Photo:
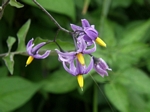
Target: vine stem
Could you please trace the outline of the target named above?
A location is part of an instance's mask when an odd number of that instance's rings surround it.
[[[35,0],[32,1],[42,10],[42,11],[46,13],[46,16],[47,14],[49,18],[56,24],[59,29],[65,32],[70,33],[70,31],[62,27],[53,17],[46,9]]]
[[[11,0],[7,0],[6,2],[3,0],[2,2],[2,6],[0,6],[0,20],[2,18],[5,7],[7,6],[10,1]]]

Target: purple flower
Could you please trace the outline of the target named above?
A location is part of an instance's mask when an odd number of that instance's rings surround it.
[[[94,63],[94,67],[93,68],[95,69],[97,73],[101,75],[103,78],[105,74],[107,77],[108,75],[107,70],[112,70],[112,69],[108,67],[107,63],[101,58],[97,58],[93,57]]]
[[[50,50],[47,50],[44,54],[41,55],[41,54],[39,54],[39,51],[41,47],[42,47],[48,43],[45,42],[40,43],[38,45],[34,46],[34,44],[33,44],[33,40],[35,40],[33,38],[27,43],[27,53],[28,53],[28,55],[29,55],[37,59],[43,59],[49,56],[50,53]],[[33,46],[34,46],[34,47]]]
[[[42,55],[40,54],[39,53],[40,48],[47,44],[46,42],[39,43],[38,45],[34,46],[33,41],[34,39],[33,38],[28,42],[26,48],[27,46],[27,52],[29,56],[26,62],[26,66],[30,64],[33,60],[34,58],[39,59],[43,59],[49,56],[50,52],[50,50],[48,50],[43,54]]]
[[[81,89],[83,90],[84,82],[83,75],[89,73],[93,67],[93,60],[91,57],[91,61],[89,65],[88,66],[87,68],[84,64],[84,66],[80,64],[80,63],[76,58],[75,60],[76,64],[75,66],[74,60],[73,60],[69,62],[62,62],[63,64],[64,69],[69,73],[74,76],[77,76],[78,83]]]
[[[77,50],[72,52],[62,52],[57,49],[55,49],[58,54],[60,62],[61,61],[63,61],[68,62],[73,60],[77,58],[82,65],[85,65],[83,54],[92,54],[90,53],[95,52],[96,48],[95,42],[92,43],[94,43],[94,47],[92,48],[87,48],[87,46],[84,40],[81,38],[77,43]]]
[[[76,59],[75,58],[76,66],[75,65],[74,60],[70,61],[71,62],[67,62],[63,61],[63,63],[62,61],[64,69],[69,73],[74,76],[80,75],[83,74],[81,75],[86,74],[89,72],[90,72],[93,67],[93,60],[91,57],[91,61],[89,65],[88,66],[87,68],[85,64],[84,66],[80,64],[80,62]]]
[[[82,25],[82,27],[72,24],[70,24],[73,31],[77,33],[78,33],[79,37],[82,36],[83,36],[84,40],[86,41],[88,45],[92,45],[93,43],[93,41],[95,41],[102,46],[106,47],[106,43],[105,45],[104,41],[101,40],[98,36],[98,31],[96,30],[94,25],[90,25],[88,21],[86,19],[82,19],[81,21]]]

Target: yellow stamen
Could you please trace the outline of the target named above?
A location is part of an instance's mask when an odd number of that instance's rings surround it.
[[[77,77],[78,83],[82,91],[83,91],[83,87],[84,83],[83,75],[81,74],[80,73]]]
[[[27,66],[33,61],[34,57],[30,56],[29,56],[26,62],[26,66],[25,67]]]
[[[81,65],[85,65],[85,63],[84,58],[82,53],[78,53],[77,56],[77,58]]]
[[[97,37],[95,41],[100,45],[104,47],[106,47],[106,43],[101,39],[98,37]]]

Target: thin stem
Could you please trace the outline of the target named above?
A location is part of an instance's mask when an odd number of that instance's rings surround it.
[[[5,1],[7,2],[3,2],[2,7],[3,8],[5,8],[7,4],[8,4],[10,0]]]
[[[97,101],[98,97],[97,99],[98,95],[97,87],[98,86],[94,85],[94,89],[93,102],[93,112],[98,112],[98,99]]]
[[[56,35],[53,40],[55,43],[56,41],[56,37],[57,37],[60,30],[59,28],[56,33]]]
[[[32,1],[42,10],[42,11],[46,13],[51,20],[56,24],[59,29],[65,32],[70,33],[70,31],[62,27],[61,26],[53,17],[48,11],[35,0]]]
[[[8,4],[10,0],[7,0],[5,3],[3,0],[2,5],[1,7],[0,5],[0,19],[1,19],[3,15],[4,9]]]
[[[75,50],[77,50],[77,43],[76,39],[75,34],[72,33],[72,35],[75,47]]]
[[[26,55],[28,53],[24,52],[10,52],[1,54],[0,53],[0,57],[3,57],[9,55],[7,54],[12,54],[16,55],[17,54],[21,54]]]

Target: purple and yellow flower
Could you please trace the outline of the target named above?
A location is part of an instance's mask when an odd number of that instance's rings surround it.
[[[56,50],[57,54],[58,52],[59,60],[62,61],[70,61],[75,59],[76,57],[80,63],[80,64],[84,66],[85,65],[85,61],[83,55],[86,54],[90,54],[96,51],[96,45],[94,41],[93,44],[94,42],[94,47],[92,48],[87,48],[87,46],[84,40],[81,38],[77,43],[77,50],[76,51],[68,52],[62,52],[57,49]]]
[[[37,44],[35,47],[33,43],[34,39],[33,38],[28,42],[26,48],[27,46],[27,52],[29,56],[26,62],[26,66],[30,64],[33,60],[34,58],[37,59],[44,59],[49,56],[50,52],[50,50],[45,50],[47,51],[43,54],[42,55],[40,54],[39,53],[40,48],[47,44],[46,42],[42,42],[38,44]]]
[[[93,57],[94,62],[93,67],[96,71],[96,72],[102,76],[103,78],[105,74],[107,77],[108,75],[107,69],[108,70],[112,70],[112,69],[108,67],[107,63],[101,58],[97,58]]]
[[[63,63],[62,61],[64,69],[69,73],[74,76],[77,76],[78,83],[81,89],[83,90],[84,82],[83,75],[86,74],[87,74],[92,70],[93,66],[93,60],[91,57],[91,61],[89,65],[88,66],[87,68],[85,64],[84,66],[80,64],[80,63],[76,58],[74,63],[74,60],[70,61],[71,62],[67,62],[63,61]]]
[[[83,35],[84,40],[90,45],[93,44],[93,41],[97,42],[98,44],[104,47],[106,47],[106,43],[101,39],[98,37],[98,33],[97,30],[96,30],[94,25],[90,25],[88,21],[86,19],[82,19],[81,21],[82,25],[82,27],[72,24],[71,25],[72,30],[80,35],[79,36],[79,37]]]

